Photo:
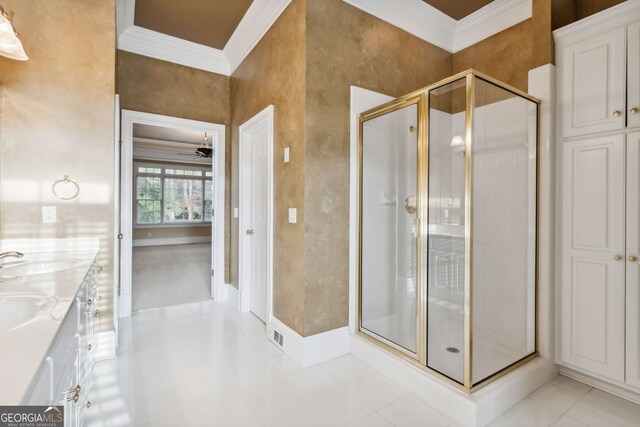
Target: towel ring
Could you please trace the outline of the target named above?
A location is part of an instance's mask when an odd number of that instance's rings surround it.
[[[80,188],[77,182],[69,177],[68,175],[64,175],[62,179],[55,181],[52,187],[52,191],[56,197],[62,200],[71,200],[76,198],[79,194]],[[70,188],[66,186],[70,184],[76,188],[72,189],[69,195],[65,195],[66,191],[62,191],[61,195],[57,187],[62,184],[66,185],[65,188]]]

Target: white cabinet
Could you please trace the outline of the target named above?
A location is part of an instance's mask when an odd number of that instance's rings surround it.
[[[560,323],[559,355],[561,364],[615,384],[640,391],[640,264],[638,260],[640,254],[640,132],[588,138],[563,142],[562,161],[561,271],[559,315]]]
[[[627,194],[626,201],[627,205],[626,242],[626,367],[626,384],[640,389],[640,264],[638,260],[640,253],[640,132],[628,134],[627,141]]]
[[[561,352],[562,362],[616,381],[624,381],[625,279],[625,190],[625,147],[624,134],[605,137],[568,142],[563,145],[562,232],[562,243],[561,334]]]
[[[567,138],[605,132],[617,131],[640,126],[640,12],[634,9],[631,13],[622,13],[609,19],[604,16],[597,15],[562,29],[555,31],[557,53],[559,109],[561,116],[561,136]]]
[[[91,376],[96,350],[95,335],[99,313],[98,279],[97,269],[94,263],[87,274],[75,297],[57,334],[54,342],[33,381],[23,403],[30,405],[56,405],[63,404],[65,408],[65,427],[83,426],[85,413],[91,405],[88,398],[91,387]]]
[[[565,46],[562,51],[562,82],[564,104],[562,121],[564,137],[568,137],[621,129],[625,128],[625,61],[626,51],[625,46],[626,28],[619,28],[600,35]]]
[[[557,75],[557,109],[561,115],[558,132],[558,154],[560,161],[558,236],[560,240],[558,257],[557,312],[558,364],[595,379],[594,383],[612,385],[622,390],[640,393],[640,237],[640,1],[629,1],[555,31]]]

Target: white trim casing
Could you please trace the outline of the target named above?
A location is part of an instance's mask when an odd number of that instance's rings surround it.
[[[272,316],[267,326],[267,331],[268,339],[283,350],[289,357],[302,367],[307,367],[344,355],[350,353],[350,337],[348,327],[344,327],[318,334],[305,337],[300,335],[274,316]],[[274,339],[274,331],[277,331],[283,338],[283,343],[282,348]]]
[[[274,125],[274,106],[270,105],[239,127],[239,175],[240,189],[249,188],[248,180],[248,168],[251,154],[247,149],[245,140],[249,135],[252,129],[257,126],[263,126],[262,122],[266,121],[268,139],[267,143],[268,159],[267,171],[268,181],[267,185],[268,215],[268,228],[267,245],[269,252],[267,263],[267,307],[266,314],[267,321],[271,320],[273,308],[273,265],[274,243]],[[239,275],[238,279],[239,291],[238,309],[242,312],[250,312],[250,284],[245,282],[247,277],[251,277],[247,270],[249,266],[242,260],[248,258],[248,253],[244,243],[246,236],[242,231],[248,228],[249,214],[247,194],[240,190],[239,199],[239,252]]]
[[[213,239],[209,236],[194,236],[192,237],[183,237],[163,238],[159,238],[137,239],[132,241],[133,247],[163,246],[164,245],[182,245],[187,244],[206,243],[210,243]]]
[[[212,224],[212,237],[213,241],[212,260],[213,269],[216,273],[212,282],[212,292],[214,300],[223,301],[227,299],[228,290],[224,278],[225,265],[224,260],[225,192],[225,155],[226,127],[223,125],[159,115],[127,110],[122,110],[121,183],[121,212],[122,224],[121,231],[123,235],[121,254],[121,292],[119,306],[119,317],[128,317],[131,313],[131,300],[133,213],[133,128],[134,123],[205,132],[213,134],[214,164],[214,218]]]

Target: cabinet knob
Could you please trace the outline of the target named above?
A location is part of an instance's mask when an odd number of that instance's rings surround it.
[[[79,350],[84,350],[91,351],[92,349],[92,345],[90,344],[84,347],[79,348]]]
[[[612,113],[614,117],[618,117],[622,114],[621,111],[617,110]]]
[[[98,317],[99,315],[99,311],[97,308],[94,313],[93,312],[94,317]]]
[[[621,255],[614,255],[613,259],[617,261],[619,261],[623,259],[623,256]]]
[[[253,235],[254,233],[255,232],[251,229],[247,229],[246,232],[247,235]]]
[[[637,256],[629,256],[628,259],[631,262],[636,262],[638,260]]]
[[[633,114],[637,114],[639,111],[640,110],[636,107],[634,107],[630,109],[630,113]]]
[[[91,300],[93,299],[89,299],[82,304],[85,304],[89,306],[91,306],[93,301]]]
[[[89,401],[87,401],[86,404],[80,405],[79,408],[87,408],[87,409],[91,407],[91,402]]]
[[[97,270],[98,272],[102,272],[103,270],[103,266],[98,266]]]

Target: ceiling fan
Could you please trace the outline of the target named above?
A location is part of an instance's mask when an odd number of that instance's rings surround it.
[[[213,157],[213,151],[212,147],[208,144],[208,134],[205,132],[204,134],[203,143],[196,149],[194,154],[188,153],[177,153],[177,155],[182,156],[191,156],[195,155],[196,159],[204,159]]]

